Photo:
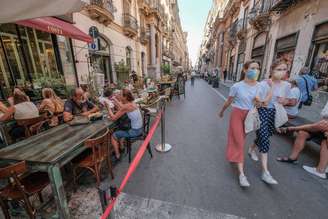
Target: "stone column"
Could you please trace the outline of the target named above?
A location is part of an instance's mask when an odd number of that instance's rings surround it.
[[[156,45],[155,47],[156,41],[155,37],[156,31],[155,26],[152,22],[152,24],[150,24],[150,36],[151,40],[150,38],[151,44],[151,65],[154,66],[156,65]]]

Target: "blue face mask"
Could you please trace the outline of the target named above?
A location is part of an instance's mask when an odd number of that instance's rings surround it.
[[[257,71],[255,70],[250,70],[246,72],[246,78],[250,79],[251,80],[255,80],[257,76]]]

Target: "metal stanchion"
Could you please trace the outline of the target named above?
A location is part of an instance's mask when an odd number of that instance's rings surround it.
[[[162,112],[161,121],[161,143],[157,145],[156,145],[155,149],[159,152],[167,152],[171,150],[172,148],[171,144],[165,143],[165,108],[166,110],[165,105],[166,98],[162,98],[161,101],[160,108]]]

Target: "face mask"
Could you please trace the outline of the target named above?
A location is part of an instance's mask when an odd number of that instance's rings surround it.
[[[246,78],[250,80],[255,80],[257,76],[257,71],[255,70],[250,70],[246,72]]]
[[[273,77],[276,79],[280,80],[286,75],[286,71],[274,71]]]

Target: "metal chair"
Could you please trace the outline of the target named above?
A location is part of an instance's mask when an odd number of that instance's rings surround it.
[[[131,163],[131,158],[132,144],[138,140],[143,141],[145,140],[149,132],[150,122],[151,115],[148,109],[146,109],[142,108],[143,118],[143,131],[142,135],[132,138],[126,138],[126,145],[127,151],[129,158],[129,163]],[[152,156],[153,158],[151,147],[149,142],[147,149],[152,159]]]
[[[43,202],[42,194],[41,193],[44,188],[49,185],[49,180],[47,172],[36,172],[25,175],[27,172],[27,167],[25,161],[23,161],[0,169],[0,179],[8,179],[9,183],[5,187],[0,190],[0,204],[3,212],[6,219],[10,219],[10,215],[8,209],[8,201],[17,201],[23,204],[28,216],[32,219],[36,218],[36,214],[37,210],[32,205],[28,198],[37,194],[41,203]]]
[[[91,153],[86,156],[78,161],[77,162],[73,162],[73,173],[74,185],[76,185],[77,178],[76,171],[79,168],[83,168],[91,171],[96,178],[97,184],[98,187],[100,184],[100,175],[103,162],[106,161],[109,169],[110,174],[112,179],[114,179],[114,175],[112,169],[112,164],[110,158],[110,156],[113,150],[112,147],[109,147],[110,131],[107,129],[105,133],[99,137],[92,139],[87,140],[84,144],[86,148],[91,149]]]

